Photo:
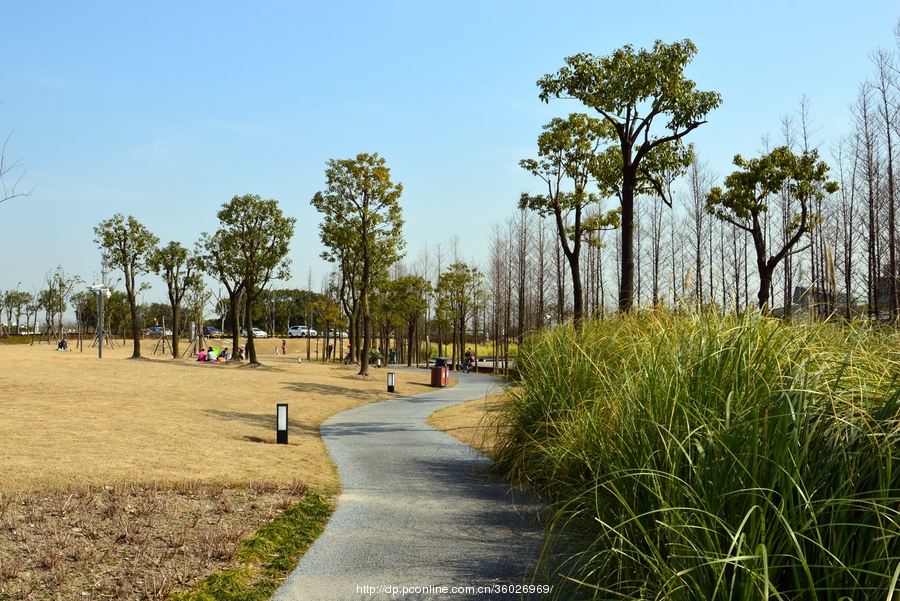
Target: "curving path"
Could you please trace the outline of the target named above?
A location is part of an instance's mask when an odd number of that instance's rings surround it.
[[[522,583],[534,564],[543,538],[534,518],[537,505],[530,496],[509,489],[509,484],[490,480],[484,473],[491,461],[473,449],[425,424],[425,419],[436,410],[498,391],[499,382],[484,375],[454,373],[460,382],[453,387],[367,405],[331,416],[321,427],[321,435],[338,470],[343,489],[336,510],[324,532],[302,558],[298,566],[272,598],[277,601],[309,600],[400,599],[406,601],[432,599],[464,600],[519,599],[519,594],[450,592],[453,587],[488,587]]]

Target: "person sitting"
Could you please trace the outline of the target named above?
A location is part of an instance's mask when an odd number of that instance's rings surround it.
[[[211,347],[210,346],[207,350],[207,360],[210,361],[215,361],[216,359],[216,355],[215,350]]]
[[[198,356],[197,360],[200,361],[206,361],[207,359],[207,354],[205,350],[206,349],[201,348],[198,353]]]
[[[67,345],[67,340],[65,339],[61,339],[58,344],[58,346],[56,350],[61,351],[66,351],[68,350]]]
[[[228,351],[228,347],[224,347],[222,351],[219,356],[219,361],[228,361],[230,358]]]

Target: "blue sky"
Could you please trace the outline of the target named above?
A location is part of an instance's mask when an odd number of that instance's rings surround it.
[[[539,102],[536,80],[562,67],[564,57],[583,51],[602,56],[627,43],[638,47],[690,38],[700,50],[687,73],[701,89],[721,92],[724,102],[690,138],[700,155],[721,177],[730,172],[732,155],[757,153],[762,134],[778,135],[782,116],[794,113],[802,96],[807,95],[823,154],[847,130],[857,86],[873,72],[869,55],[876,47],[897,47],[893,32],[900,10],[895,1],[849,2],[518,2],[216,2],[5,2],[0,39],[0,135],[8,136],[7,161],[21,159],[28,170],[21,185],[36,188],[31,196],[0,203],[0,289],[38,290],[47,272],[58,265],[92,283],[100,268],[92,227],[118,212],[132,214],[165,242],[175,239],[188,246],[217,225],[216,210],[233,196],[249,193],[279,200],[285,213],[298,219],[291,250],[292,280],[277,285],[305,287],[310,273],[316,290],[331,267],[319,258],[318,214],[308,202],[323,187],[326,160],[376,152],[386,159],[394,181],[402,182],[408,260],[414,262],[423,247],[433,248],[458,235],[464,259],[476,262],[483,256],[493,225],[511,216],[522,191],[539,192],[537,182],[518,167],[519,159],[533,157],[540,128],[553,117],[587,109],[573,101]],[[162,285],[151,275],[146,301],[163,300]]]

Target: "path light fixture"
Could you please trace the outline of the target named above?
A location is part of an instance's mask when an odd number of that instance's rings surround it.
[[[280,403],[277,406],[277,423],[276,427],[277,431],[277,444],[288,444],[288,404]]]
[[[387,391],[391,393],[395,392],[395,374],[392,372],[387,372]]]

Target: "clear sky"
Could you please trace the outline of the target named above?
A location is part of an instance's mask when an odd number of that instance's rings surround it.
[[[518,160],[535,156],[537,135],[552,117],[586,109],[574,101],[539,102],[536,80],[563,67],[563,58],[582,51],[604,56],[626,43],[639,47],[690,38],[699,50],[687,73],[701,89],[721,92],[724,104],[689,138],[714,171],[724,177],[734,154],[755,155],[766,132],[779,133],[781,117],[795,112],[802,95],[807,95],[823,154],[847,130],[857,86],[873,72],[869,54],[878,47],[897,47],[893,31],[900,13],[896,0],[708,2],[495,1],[461,2],[43,2],[5,2],[0,10],[0,135],[8,138],[7,161],[21,159],[27,168],[21,186],[35,188],[32,196],[0,203],[0,289],[38,290],[47,272],[58,265],[92,283],[100,270],[93,226],[117,213],[132,214],[165,242],[176,240],[191,248],[202,232],[217,228],[216,210],[233,196],[250,193],[279,200],[285,213],[298,219],[291,251],[293,279],[276,285],[305,287],[311,272],[315,290],[331,267],[319,258],[318,214],[308,202],[323,187],[326,160],[376,152],[386,159],[394,182],[402,182],[408,261],[458,235],[464,258],[477,263],[490,237],[492,225],[510,218],[523,191],[540,192],[537,182],[518,167]],[[146,276],[155,287],[143,300],[164,300],[158,277]]]

